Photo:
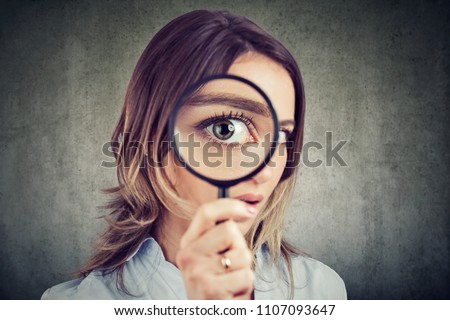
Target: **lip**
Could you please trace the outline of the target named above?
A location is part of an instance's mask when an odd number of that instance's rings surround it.
[[[248,194],[243,194],[233,198],[236,199],[237,199],[247,203],[247,205],[254,207],[256,207],[264,198],[263,196],[259,194],[247,193]]]

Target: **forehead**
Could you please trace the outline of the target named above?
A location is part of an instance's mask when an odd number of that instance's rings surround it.
[[[265,56],[254,52],[247,53],[239,57],[229,68],[228,73],[240,76],[251,81],[260,87],[267,95],[272,102],[280,120],[294,119],[295,107],[295,92],[292,80],[288,72],[280,64]]]

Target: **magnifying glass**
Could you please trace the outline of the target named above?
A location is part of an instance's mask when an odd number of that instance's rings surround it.
[[[256,175],[268,164],[277,147],[279,136],[279,125],[277,115],[270,100],[263,90],[249,80],[239,76],[227,74],[217,74],[202,79],[187,88],[182,94],[177,102],[169,123],[169,132],[174,151],[180,163],[194,175],[213,185],[218,187],[218,198],[229,197],[229,188]]]

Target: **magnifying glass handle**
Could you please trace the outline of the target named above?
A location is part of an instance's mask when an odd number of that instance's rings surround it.
[[[229,191],[228,187],[218,187],[218,198],[228,198],[229,196]],[[226,220],[221,220],[216,222],[216,226],[217,225],[224,222],[228,220],[229,219],[224,219]],[[229,249],[226,249],[226,250],[221,253],[223,253],[227,251]]]
[[[218,190],[218,198],[228,198],[229,196],[229,191],[228,187],[219,187]]]

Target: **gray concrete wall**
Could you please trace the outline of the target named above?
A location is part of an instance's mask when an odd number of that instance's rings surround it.
[[[252,19],[285,43],[297,59],[304,76],[307,98],[306,141],[325,143],[325,131],[333,132],[334,145],[339,140],[349,140],[340,153],[349,166],[303,167],[287,222],[287,236],[298,246],[335,269],[345,280],[350,298],[363,299],[450,298],[449,243],[450,113],[449,109],[450,11],[448,1],[208,1],[2,1],[1,10],[0,65],[1,129],[0,204],[0,298],[37,299],[47,287],[70,278],[70,274],[87,259],[92,242],[105,223],[95,217],[105,213],[95,208],[108,200],[98,190],[115,184],[115,171],[99,167],[102,160],[101,147],[109,138],[118,116],[129,77],[141,52],[155,32],[176,16],[197,8],[228,9]],[[311,160],[324,159],[324,150],[310,152]]]

